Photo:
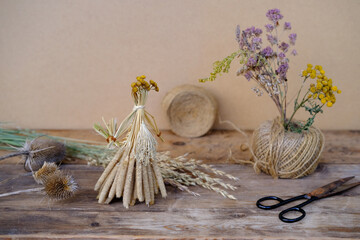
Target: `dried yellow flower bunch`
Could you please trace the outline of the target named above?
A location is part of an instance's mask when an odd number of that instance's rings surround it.
[[[117,128],[116,120],[111,120],[109,124],[105,123],[105,128],[95,124],[94,129],[108,141],[110,147],[117,147],[118,151],[105,169],[95,186],[95,190],[99,191],[98,200],[99,203],[110,203],[114,197],[123,198],[123,205],[127,208],[135,203],[137,199],[140,203],[144,201],[148,205],[154,203],[154,197],[160,190],[162,197],[166,197],[166,191],[163,179],[157,162],[156,153],[157,143],[153,134],[160,137],[160,133],[155,122],[154,117],[145,110],[145,105],[149,91],[152,90],[158,91],[159,89],[155,81],[150,80],[150,83],[146,81],[146,77],[144,75],[137,77],[137,82],[131,83],[132,91],[132,95],[135,105],[132,111]],[[118,138],[125,136],[122,140]]]

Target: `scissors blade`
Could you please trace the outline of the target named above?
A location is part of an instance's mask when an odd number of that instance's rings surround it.
[[[360,182],[358,182],[354,183],[345,185],[339,187],[333,191],[323,196],[323,198],[326,197],[334,196],[335,195],[340,194],[355,187],[360,185]]]
[[[338,188],[345,183],[354,178],[354,176],[350,176],[352,177],[348,177],[340,179],[323,186],[312,191],[311,193],[307,194],[309,197],[314,196],[318,198],[323,198],[329,196],[334,190]]]

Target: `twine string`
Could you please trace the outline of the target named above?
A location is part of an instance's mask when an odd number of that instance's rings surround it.
[[[134,105],[133,110],[134,111],[136,111],[140,109],[144,109],[145,107],[145,105]]]
[[[229,124],[237,131],[243,135],[246,139],[248,147],[253,157],[249,160],[236,159],[232,157],[232,153],[230,150],[230,156],[228,157],[238,163],[245,164],[252,164],[255,171],[257,173],[263,172],[270,175],[275,178],[299,178],[311,174],[317,167],[319,159],[324,147],[324,136],[320,130],[312,125],[307,132],[297,133],[287,131],[286,132],[278,117],[273,120],[264,122],[260,127],[254,131],[251,141],[247,134],[230,121],[223,121],[219,119],[220,124],[225,123]]]
[[[311,126],[308,131],[302,133],[286,132],[278,117],[274,120],[265,122],[257,129],[253,132],[253,141],[252,143],[254,155],[256,156],[255,161],[260,160],[263,165],[257,166],[260,170],[276,178],[299,178],[311,174],[316,168],[318,164],[320,156],[323,150],[324,144],[324,137],[321,131],[318,128]]]

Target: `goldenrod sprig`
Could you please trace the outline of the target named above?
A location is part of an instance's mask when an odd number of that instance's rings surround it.
[[[216,79],[217,75],[221,74],[222,73],[228,73],[230,66],[232,62],[236,56],[239,56],[240,51],[235,51],[237,52],[234,52],[230,55],[224,58],[223,60],[214,62],[213,67],[213,71],[208,78],[205,78],[199,79],[200,82],[213,81]]]

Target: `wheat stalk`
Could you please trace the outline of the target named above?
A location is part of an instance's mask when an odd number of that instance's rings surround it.
[[[158,162],[164,177],[164,181],[172,185],[177,187],[181,190],[185,190],[194,195],[190,190],[189,192],[187,186],[199,186],[216,192],[227,198],[236,200],[236,198],[225,190],[220,188],[221,187],[232,190],[236,190],[236,187],[230,184],[226,183],[220,178],[213,178],[207,173],[201,170],[203,169],[220,176],[225,176],[232,180],[238,180],[238,178],[224,172],[216,169],[212,166],[207,164],[202,163],[200,160],[191,159],[187,159],[185,155],[174,158],[170,157],[169,152],[162,152],[158,154]]]

